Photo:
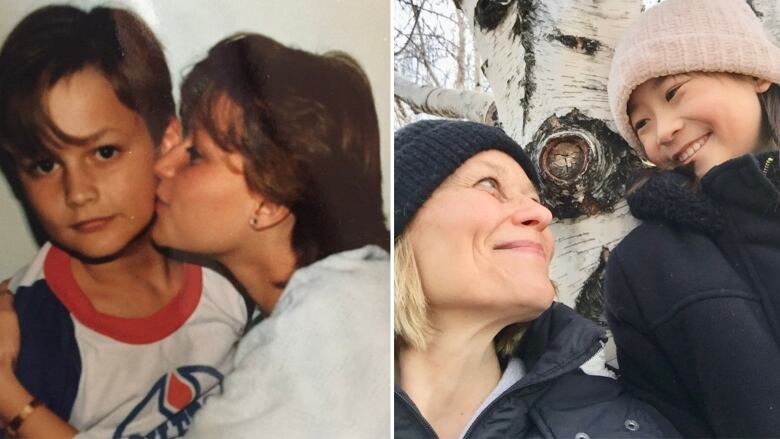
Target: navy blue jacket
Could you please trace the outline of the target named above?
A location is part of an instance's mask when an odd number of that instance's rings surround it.
[[[776,152],[759,157],[748,155],[724,163],[705,174],[699,191],[683,187],[679,175],[672,173],[657,175],[628,199],[632,214],[646,221],[625,238],[610,255],[605,285],[607,318],[615,337],[621,378],[633,394],[649,402],[666,415],[684,436],[777,437],[780,433],[780,333],[780,193],[776,188],[778,156]]]
[[[536,319],[521,341],[516,353],[522,360],[528,372],[522,379],[505,391],[480,414],[466,433],[466,438],[531,438],[680,437],[670,423],[653,408],[625,393],[617,381],[609,378],[586,375],[578,368],[600,349],[605,338],[602,329],[564,305],[556,304]],[[394,429],[396,438],[437,438],[436,434],[402,389],[395,388],[395,400]]]

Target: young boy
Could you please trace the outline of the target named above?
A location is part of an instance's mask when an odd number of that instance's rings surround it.
[[[230,372],[234,347],[247,320],[247,306],[228,281],[211,270],[170,260],[152,244],[149,230],[154,219],[156,180],[152,169],[158,146],[168,147],[180,139],[171,90],[170,76],[160,44],[139,18],[122,9],[96,8],[88,12],[67,6],[49,6],[31,13],[14,28],[0,51],[0,160],[12,185],[18,185],[27,204],[50,239],[27,268],[12,278],[13,303],[19,318],[21,346],[15,367],[0,354],[0,416],[7,435],[46,436],[74,433],[56,416],[95,437],[176,437],[184,434],[193,416],[208,395],[220,392],[223,375]]]

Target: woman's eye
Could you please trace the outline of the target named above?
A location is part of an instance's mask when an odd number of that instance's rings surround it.
[[[106,161],[104,160],[109,160],[115,157],[119,152],[118,148],[112,145],[99,146],[95,151],[96,156],[100,159]]]
[[[202,159],[202,155],[201,155],[199,150],[194,146],[191,146],[187,148],[187,150],[188,154],[190,163],[194,163]]]
[[[665,94],[665,98],[667,102],[671,101],[674,97],[681,86],[683,84],[679,84],[679,85],[674,86],[668,90]]]
[[[479,188],[491,190],[493,191],[498,190],[499,186],[498,182],[495,178],[489,177],[480,179],[476,184],[475,187],[479,187]]]

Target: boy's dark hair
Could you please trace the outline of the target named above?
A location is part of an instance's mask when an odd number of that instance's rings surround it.
[[[299,267],[305,266],[330,254],[371,244],[389,248],[389,232],[385,226],[382,206],[378,124],[370,85],[364,72],[352,58],[342,53],[315,54],[289,48],[267,37],[256,34],[238,34],[223,40],[210,49],[207,57],[194,66],[182,85],[181,117],[185,130],[204,128],[224,150],[240,152],[244,156],[246,181],[251,189],[290,209],[296,219],[291,243],[297,254]],[[219,118],[217,112],[226,108],[217,102],[226,98],[233,109],[227,117]]]
[[[98,7],[87,12],[71,6],[58,5],[42,7],[29,14],[13,29],[0,50],[0,148],[3,162],[20,158],[34,158],[46,155],[47,146],[63,143],[80,144],[86,139],[73,138],[60,130],[48,116],[42,97],[61,79],[88,67],[97,68],[108,79],[120,101],[126,106],[140,115],[155,144],[159,144],[168,122],[176,115],[170,76],[161,45],[150,30],[138,16],[126,10],[114,8]],[[10,171],[14,179],[14,172],[9,165],[5,170]]]

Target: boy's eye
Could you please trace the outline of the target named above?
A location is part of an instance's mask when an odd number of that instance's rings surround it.
[[[112,145],[104,145],[106,146],[101,146],[96,149],[95,153],[98,158],[102,160],[109,160],[117,155],[118,152],[118,148]]]
[[[31,173],[38,175],[47,175],[54,171],[56,164],[53,160],[49,159],[45,159],[32,163],[28,168]]]
[[[189,157],[189,161],[190,163],[194,163],[202,159],[202,155],[201,155],[199,150],[193,145],[189,146],[187,150]]]

